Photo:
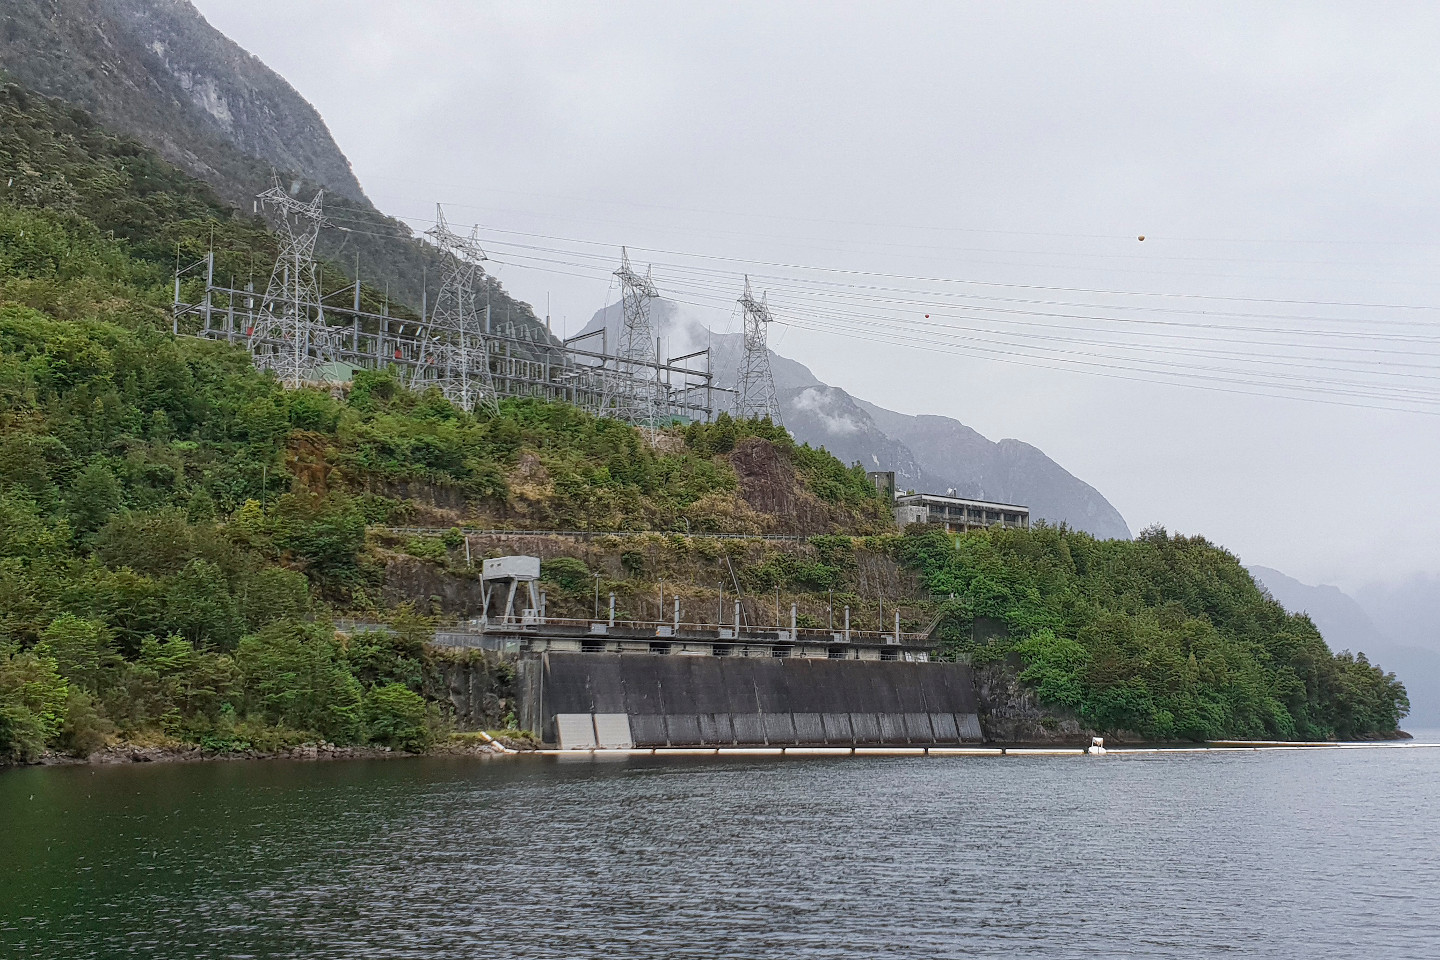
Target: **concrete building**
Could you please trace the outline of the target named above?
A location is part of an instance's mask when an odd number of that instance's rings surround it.
[[[1029,528],[1029,509],[1025,506],[960,498],[951,494],[944,495],[911,493],[897,496],[894,503],[894,512],[897,522],[902,528],[911,523],[928,523],[943,524],[948,532],[964,532],[998,525],[1008,527]]]

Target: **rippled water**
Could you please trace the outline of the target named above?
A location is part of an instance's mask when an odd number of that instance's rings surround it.
[[[270,762],[34,769],[0,773],[0,957],[699,957],[930,958],[967,956],[1086,957],[1440,957],[1440,749],[1165,755],[1148,757],[604,761],[426,759],[321,763]]]

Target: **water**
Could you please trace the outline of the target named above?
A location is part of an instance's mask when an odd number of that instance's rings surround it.
[[[0,773],[0,956],[25,958],[442,957],[806,958],[1073,957],[1440,957],[1440,749],[1167,755],[1146,757],[616,761],[425,759],[321,763],[263,762],[30,769]]]

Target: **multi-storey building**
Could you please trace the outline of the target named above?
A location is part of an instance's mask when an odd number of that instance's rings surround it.
[[[903,527],[911,523],[926,523],[943,524],[948,532],[962,532],[999,525],[1007,527],[1029,528],[1029,509],[1025,506],[969,499],[950,495],[924,494],[906,494],[896,497],[894,509],[897,523]]]

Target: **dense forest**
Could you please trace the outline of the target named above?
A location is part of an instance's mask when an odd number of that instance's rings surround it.
[[[1332,654],[1308,616],[1290,614],[1260,589],[1234,556],[1198,537],[1171,536],[1161,528],[1149,528],[1133,541],[1097,540],[1084,533],[1042,526],[1029,530],[998,530],[955,538],[933,531],[907,536],[899,548],[904,561],[923,573],[928,590],[945,599],[941,635],[949,649],[981,662],[1014,657],[1023,665],[1021,679],[1035,687],[1042,703],[1073,709],[1092,729],[1125,731],[1158,740],[1227,738],[1346,739],[1393,731],[1409,708],[1403,685],[1360,655]],[[987,621],[1004,627],[993,632],[974,628]]]
[[[1093,726],[1167,738],[1359,736],[1393,731],[1405,708],[1403,687],[1362,659],[1331,655],[1312,625],[1264,597],[1233,557],[1204,542],[1148,532],[1135,542],[1103,542],[1054,528],[952,537],[923,529],[898,536],[862,470],[798,444],[769,422],[729,420],[668,430],[653,444],[632,428],[561,404],[507,400],[496,415],[458,411],[436,392],[412,393],[387,372],[361,373],[345,391],[283,389],[236,347],[170,334],[169,303],[172,266],[216,244],[221,270],[251,270],[275,248],[262,222],[228,209],[206,189],[135,143],[99,130],[84,114],[11,85],[0,90],[0,636],[0,761],[32,760],[49,747],[83,755],[113,740],[197,743],[216,750],[277,747],[317,739],[419,750],[446,731],[443,713],[423,695],[435,653],[424,644],[433,625],[409,605],[384,602],[378,531],[386,525],[472,523],[571,529],[814,533],[805,562],[766,561],[764,586],[797,591],[843,588],[857,538],[911,569],[933,596],[947,650],[979,659],[1017,657],[1042,700],[1073,709]],[[551,564],[557,594],[584,603],[591,570]],[[335,619],[353,615],[390,624],[387,630],[339,633]],[[1004,638],[975,642],[980,617],[1005,624]]]

